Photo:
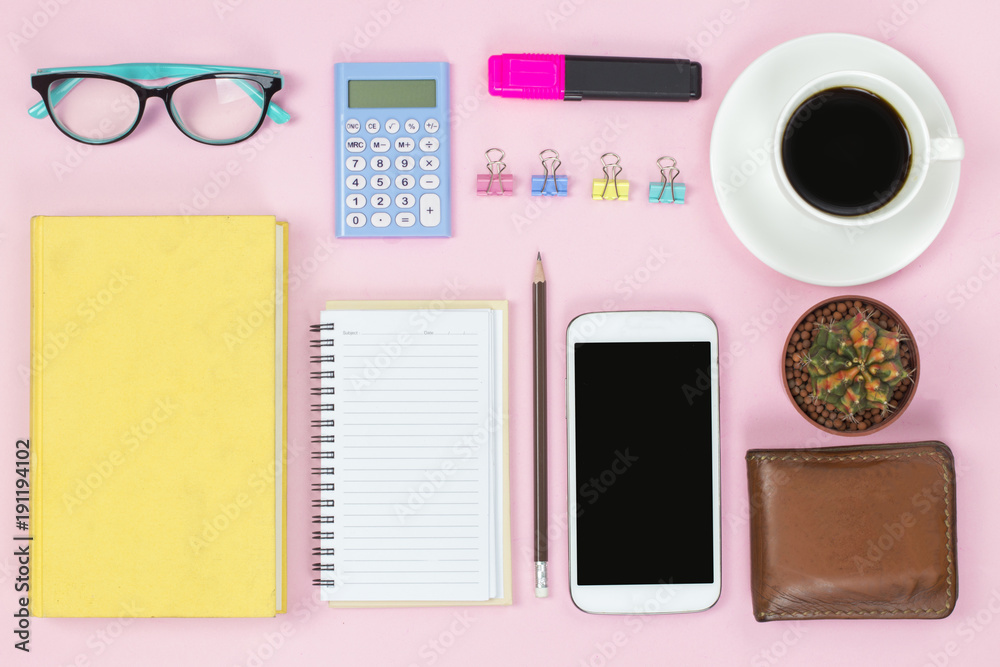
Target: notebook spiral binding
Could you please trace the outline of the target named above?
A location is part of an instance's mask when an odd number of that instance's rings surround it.
[[[333,564],[322,562],[322,556],[334,556],[334,549],[323,545],[324,541],[333,539],[332,525],[335,521],[335,516],[323,512],[334,507],[334,500],[319,497],[312,500],[312,507],[318,509],[318,513],[313,515],[313,523],[320,529],[313,532],[313,538],[319,543],[313,549],[313,555],[316,559],[313,565],[313,570],[319,578],[313,579],[313,585],[322,587],[335,585]],[[334,491],[335,483],[323,480],[335,474],[335,468],[332,464],[336,452],[322,449],[334,443],[334,436],[319,434],[312,435],[312,443],[320,448],[312,453],[312,458],[317,461],[310,472],[318,477],[318,481],[312,484],[313,491],[321,495],[325,491]],[[335,392],[333,387],[316,386],[311,388],[311,394],[318,402],[310,406],[313,412],[328,413],[317,415],[321,418],[312,420],[313,427],[321,429],[334,426],[334,419],[326,417],[335,410],[334,396]],[[310,359],[312,363],[321,364],[334,361],[334,339],[322,337],[323,332],[334,331],[334,323],[310,325],[310,333],[320,334],[319,338],[310,341],[310,347],[316,348],[320,354],[312,355]],[[318,370],[310,373],[310,378],[320,382],[335,378],[334,371]]]

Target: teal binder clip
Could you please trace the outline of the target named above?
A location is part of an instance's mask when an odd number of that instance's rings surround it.
[[[563,175],[557,175],[556,172],[561,163],[558,152],[553,149],[545,149],[538,154],[543,166],[544,176],[531,176],[531,196],[554,196],[565,197],[568,193],[568,177]]]
[[[650,183],[649,190],[649,203],[671,203],[684,204],[686,186],[682,183],[675,183],[675,179],[680,173],[675,158],[668,156],[662,156],[657,161],[657,165],[660,169],[661,179],[658,183]]]

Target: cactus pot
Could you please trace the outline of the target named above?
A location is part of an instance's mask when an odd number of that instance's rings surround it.
[[[782,354],[781,378],[784,389],[794,409],[805,419],[817,427],[834,435],[860,436],[884,429],[900,417],[909,405],[915,393],[920,371],[917,346],[911,329],[895,311],[883,303],[868,297],[847,295],[821,301],[810,308],[798,319],[787,336]],[[872,314],[871,321],[882,329],[899,330],[902,335],[898,347],[898,357],[913,374],[899,382],[889,397],[890,410],[885,414],[874,409],[857,412],[853,421],[828,402],[820,400],[815,396],[814,388],[806,386],[810,376],[803,359],[816,339],[817,330],[814,325],[822,319],[830,323],[839,304],[845,304],[847,311],[841,311],[841,319],[853,317],[859,303],[862,311]],[[831,309],[831,315],[823,315],[824,309]]]

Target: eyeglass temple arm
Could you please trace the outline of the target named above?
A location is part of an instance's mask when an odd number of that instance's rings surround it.
[[[216,72],[225,72],[258,74],[280,76],[279,71],[253,68],[174,64],[143,63],[132,63],[115,65],[78,68],[55,68],[39,69],[38,73],[52,73],[82,71],[84,70],[141,80],[154,80],[164,78],[195,75]],[[65,79],[49,94],[50,101],[54,107],[83,79]],[[263,104],[264,97],[262,92],[245,80],[234,80],[260,108]],[[273,102],[268,105],[267,115],[276,123],[282,124],[290,120],[290,114]],[[40,101],[29,109],[29,114],[35,118],[45,118],[48,114],[44,101]]]

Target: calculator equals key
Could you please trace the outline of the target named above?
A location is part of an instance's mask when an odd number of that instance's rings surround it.
[[[337,177],[335,181],[335,227],[337,236],[343,238],[382,237],[451,237],[451,177],[449,107],[449,64],[442,62],[411,62],[407,63],[337,63],[334,68],[335,86],[335,146]]]

